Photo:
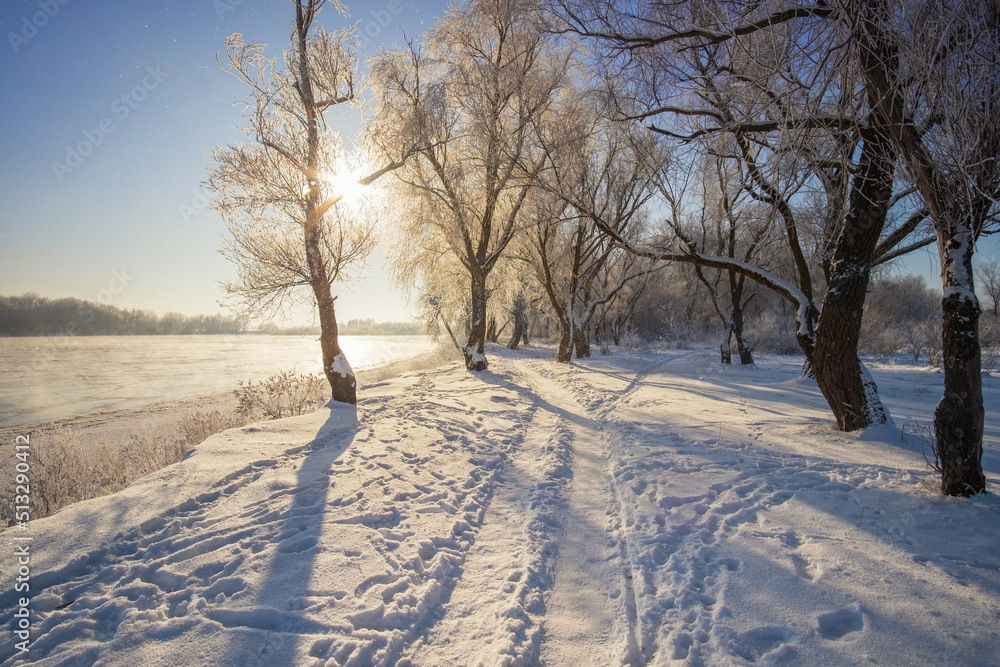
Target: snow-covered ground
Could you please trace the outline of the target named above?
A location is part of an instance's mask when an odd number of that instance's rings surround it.
[[[798,359],[763,356],[755,368],[721,367],[708,351],[624,352],[562,366],[550,361],[551,348],[515,353],[492,349],[490,371],[471,375],[454,364],[384,382],[363,392],[357,411],[344,406],[217,434],[183,460],[112,496],[83,502],[2,536],[8,556],[0,557],[1,664],[17,664],[16,610],[14,537],[30,536],[31,646],[27,659],[43,665],[405,665],[594,664],[999,665],[1000,655],[1000,503],[994,494],[968,500],[942,498],[922,455],[919,423],[928,424],[942,388],[940,375],[912,365],[876,365],[871,369],[897,425],[857,434],[837,433],[815,384],[798,377]],[[986,383],[987,427],[985,464],[991,489],[1000,489],[1000,377]]]

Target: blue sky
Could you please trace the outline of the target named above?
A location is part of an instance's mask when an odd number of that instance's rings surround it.
[[[220,281],[233,277],[233,268],[218,252],[224,224],[208,209],[189,215],[199,204],[199,185],[207,176],[205,156],[217,142],[224,145],[240,141],[241,110],[234,104],[246,91],[215,62],[227,34],[241,31],[247,40],[267,42],[272,55],[287,47],[294,11],[288,0],[163,0],[156,2],[73,0],[6,0],[0,7],[0,85],[5,103],[0,106],[3,145],[0,179],[0,294],[40,293],[45,296],[109,301],[117,306],[194,314],[219,312]],[[326,7],[318,23],[331,31],[357,21],[363,44],[362,57],[401,41],[399,28],[416,37],[445,11],[446,1],[373,0],[349,5],[350,19]],[[380,257],[368,266],[368,280],[339,288],[338,312],[341,318],[407,319],[410,315],[401,293],[386,280]],[[937,286],[937,256],[932,248],[906,259],[896,271],[920,273]],[[997,242],[994,238],[980,246],[979,261],[998,259]]]
[[[273,56],[286,49],[295,13],[288,0],[166,0],[158,2],[71,0],[7,0],[0,8],[0,85],[5,103],[0,106],[3,147],[0,176],[0,294],[34,291],[46,296],[109,301],[119,307],[191,314],[220,312],[217,302],[223,296],[217,282],[234,276],[233,268],[218,252],[223,223],[210,209],[197,212],[199,185],[207,176],[206,156],[217,142],[224,145],[242,141],[240,108],[232,105],[246,93],[237,80],[220,69],[215,60],[227,34],[240,31],[248,41],[266,42]],[[357,21],[365,56],[401,40],[399,27],[415,38],[446,10],[445,1],[374,0],[348,5],[350,19],[328,6],[321,13],[317,23],[332,32]],[[386,281],[380,258],[368,268],[369,279],[341,291],[338,307],[340,318],[409,319],[401,294]]]

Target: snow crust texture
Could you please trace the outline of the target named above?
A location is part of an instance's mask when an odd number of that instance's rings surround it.
[[[32,524],[32,639],[28,660],[40,665],[692,665],[995,664],[1000,641],[1000,507],[994,495],[957,501],[936,496],[917,439],[891,424],[853,435],[834,432],[815,383],[797,377],[800,360],[764,357],[754,368],[718,367],[709,352],[627,353],[565,365],[549,361],[550,349],[514,353],[496,349],[489,372],[467,373],[459,363],[401,377],[364,390],[357,407],[333,404],[311,415],[234,429],[211,437],[188,457],[115,495],[81,503]],[[939,376],[876,366],[871,370],[900,425],[933,407]],[[990,486],[1000,484],[997,415],[987,414],[987,466]],[[17,605],[10,568],[2,569],[0,608],[8,620]],[[8,631],[0,645],[0,665],[22,662]]]

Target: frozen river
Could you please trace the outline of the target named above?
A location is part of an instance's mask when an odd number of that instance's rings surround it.
[[[288,368],[304,373],[322,373],[319,340],[314,336],[254,335],[207,335],[197,336],[0,337],[0,426],[10,426],[159,402],[184,399],[235,389],[239,380],[258,380]],[[341,336],[341,346],[355,370],[375,367],[431,351],[435,345],[425,336]]]

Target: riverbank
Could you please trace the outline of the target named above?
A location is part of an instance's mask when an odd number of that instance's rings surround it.
[[[18,435],[34,434],[37,443],[57,435],[60,439],[73,440],[83,447],[92,448],[103,445],[125,445],[132,437],[165,438],[179,438],[181,423],[187,414],[216,412],[232,414],[237,406],[234,386],[231,390],[210,393],[192,398],[159,402],[116,410],[101,410],[82,415],[21,425],[0,427],[0,448],[11,445]],[[441,347],[433,351],[357,372],[359,390],[405,373],[429,369],[457,358],[457,350]]]
[[[145,476],[177,461],[188,451],[218,431],[244,425],[255,418],[237,414],[238,400],[233,390],[180,400],[166,401],[117,410],[99,411],[75,417],[0,428],[0,488],[13,488],[18,458],[14,456],[14,443],[30,443],[30,466],[32,485],[31,515],[34,520],[44,517],[74,503],[115,493]],[[357,372],[359,387],[375,386],[389,378],[438,366],[458,355],[444,348]],[[0,501],[0,526],[10,525],[16,518],[15,505],[12,496]],[[322,404],[322,395],[316,395],[316,400]]]
[[[0,338],[0,374],[5,380],[0,386],[0,427],[35,425],[39,423],[74,419],[80,416],[134,410],[228,393],[237,387],[239,381],[260,381],[280,371],[291,370],[301,374],[322,373],[321,350],[316,336],[245,335],[247,336],[106,336],[35,338]],[[339,344],[355,370],[372,369],[434,351],[437,345],[426,336],[342,336]]]

